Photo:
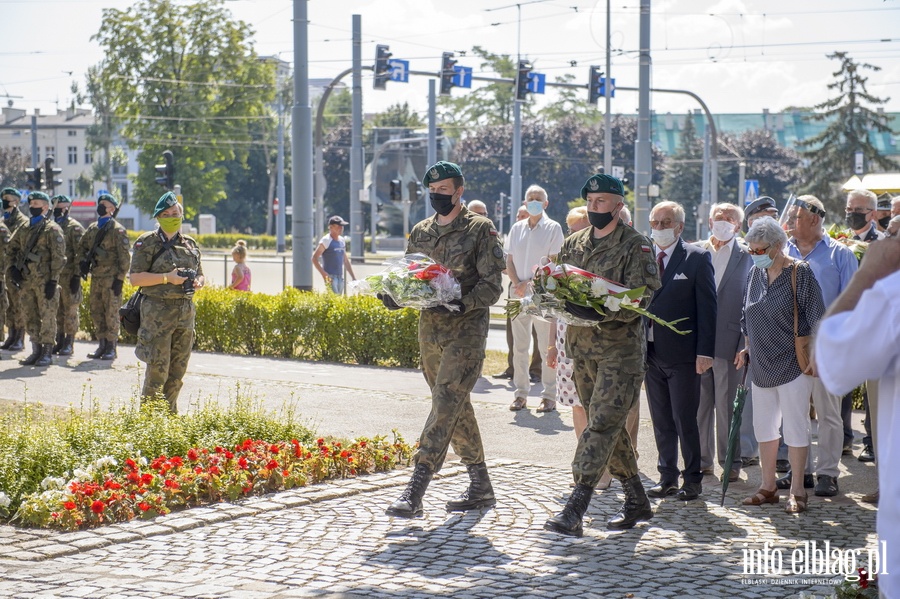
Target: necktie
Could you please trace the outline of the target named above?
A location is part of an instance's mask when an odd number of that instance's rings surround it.
[[[664,258],[666,254],[663,250],[657,255],[657,260],[660,278],[662,278],[664,274],[665,267],[664,266]]]

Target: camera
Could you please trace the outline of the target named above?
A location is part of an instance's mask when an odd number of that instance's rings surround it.
[[[182,284],[182,288],[186,297],[191,298],[194,294],[195,290],[193,284],[197,274],[196,270],[188,268],[183,268],[181,269],[177,269],[176,273],[178,276],[185,277],[185,280]]]

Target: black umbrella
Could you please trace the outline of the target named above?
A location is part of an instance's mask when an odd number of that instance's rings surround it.
[[[731,471],[735,457],[739,450],[741,421],[747,393],[747,388],[745,385],[748,367],[747,363],[744,364],[741,383],[737,388],[733,406],[733,413],[729,429],[728,442],[724,466],[724,473],[722,479],[722,489],[721,506],[724,506],[725,496],[729,483],[729,474]]]

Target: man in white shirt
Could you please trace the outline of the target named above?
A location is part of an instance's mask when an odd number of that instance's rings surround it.
[[[820,324],[816,338],[814,355],[820,378],[830,393],[842,396],[867,379],[879,381],[879,401],[876,410],[874,437],[879,464],[879,485],[888,499],[878,505],[877,528],[879,540],[886,546],[881,558],[887,562],[881,564],[877,573],[881,597],[900,597],[900,502],[895,500],[900,492],[900,479],[894,475],[894,468],[900,461],[900,435],[894,434],[900,427],[900,345],[896,342],[900,334],[900,236],[872,243],[850,284],[830,307]],[[865,339],[867,343],[859,344],[858,339]]]
[[[546,191],[538,185],[532,185],[526,191],[524,204],[529,214],[528,218],[517,222],[512,226],[508,238],[507,273],[511,282],[511,298],[522,298],[528,294],[528,286],[543,258],[558,254],[564,239],[561,225],[546,216],[545,211],[549,203]],[[524,312],[511,321],[513,340],[513,366],[514,400],[509,409],[518,412],[526,407],[530,386],[528,367],[533,326],[536,333],[542,361],[541,380],[543,387],[541,394],[542,402],[537,412],[550,412],[555,410],[556,398],[556,372],[546,364],[546,356],[550,343],[550,323],[544,319]]]

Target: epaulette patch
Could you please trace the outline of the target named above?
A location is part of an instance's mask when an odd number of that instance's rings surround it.
[[[651,253],[652,251],[651,247],[646,245],[641,245],[641,251],[647,253]]]

